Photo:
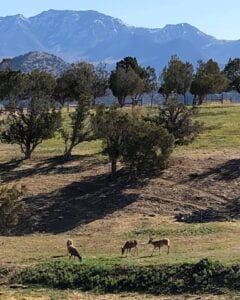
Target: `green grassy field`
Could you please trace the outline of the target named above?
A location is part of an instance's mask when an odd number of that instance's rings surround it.
[[[225,265],[240,264],[240,247],[239,243],[240,227],[240,222],[210,222],[202,224],[187,224],[175,222],[173,218],[164,216],[153,217],[148,215],[128,215],[122,211],[121,214],[110,214],[101,219],[96,219],[86,225],[60,234],[40,233],[20,236],[0,237],[0,266],[20,267],[48,261],[60,260],[68,261],[65,244],[68,237],[72,238],[84,257],[84,263],[90,266],[137,265],[148,265],[186,263],[196,262],[203,258],[207,257],[214,260],[218,260]],[[219,158],[223,152],[226,157],[233,152],[240,153],[240,105],[226,106],[209,105],[201,107],[197,120],[204,122],[205,130],[192,145],[180,147],[175,150],[173,156],[175,158],[192,156],[196,154],[203,156],[212,152],[219,151]],[[80,294],[74,291],[32,290],[15,292],[5,289],[0,295],[0,299],[113,299],[118,299],[126,297],[126,299],[146,299],[141,296],[128,294],[120,296],[112,295],[101,296],[88,294]],[[88,171],[84,170],[77,173],[60,174],[56,175],[49,173],[37,174],[24,178],[21,172],[16,182],[22,182],[30,188],[29,196],[38,195],[51,189],[51,185],[55,186],[57,180],[59,184],[59,189],[73,182],[81,182]],[[23,162],[16,168],[17,172],[33,167],[46,159],[63,154],[64,145],[58,136],[50,140],[44,141],[34,152],[31,162]],[[84,166],[90,162],[95,161],[100,165],[107,160],[101,153],[101,140],[81,143],[74,150],[73,154],[78,156],[79,165]],[[151,257],[152,247],[146,243],[150,235],[156,237],[168,237],[171,241],[171,251],[169,255],[166,254],[166,249],[162,249],[161,255],[155,254]],[[137,238],[140,243],[139,248],[139,256],[120,257],[120,248],[125,240]],[[5,163],[13,159],[21,158],[21,154],[17,146],[13,145],[0,144],[0,162]],[[238,178],[231,181],[236,187],[235,195],[237,193]],[[205,299],[214,299],[212,295]],[[150,295],[148,299],[156,299]],[[231,296],[224,296],[226,300]],[[195,299],[193,295],[190,299]]]
[[[94,265],[104,266],[123,265],[147,265],[168,263],[169,264],[196,262],[206,257],[215,260],[219,260],[226,265],[240,263],[239,243],[237,238],[240,234],[240,222],[221,222],[202,224],[180,224],[169,221],[163,221],[159,224],[153,224],[158,220],[152,221],[152,226],[143,224],[143,222],[136,220],[137,222],[134,229],[127,232],[126,227],[134,226],[130,222],[122,231],[120,227],[117,233],[109,228],[107,237],[102,230],[100,222],[95,222],[94,227],[91,227],[89,235],[79,232],[80,235],[72,233],[53,235],[30,235],[18,237],[1,237],[0,256],[0,260],[3,264],[16,265],[26,265],[35,263],[59,260],[68,261],[65,243],[69,237],[73,239],[75,244],[80,250],[84,258],[84,263],[89,266]],[[154,237],[168,237],[171,241],[170,255],[167,255],[167,249],[163,248],[160,255],[157,250],[152,257],[152,246],[147,244],[150,232]],[[133,238],[137,239],[139,243],[139,256],[134,255],[122,256],[120,248],[125,240]],[[114,226],[114,220],[109,220],[106,225],[110,226]],[[99,226],[98,232],[94,232],[94,228]],[[109,234],[111,237],[111,242],[109,242]]]
[[[199,116],[195,119],[205,124],[205,130],[193,144],[186,147],[180,147],[174,151],[176,152],[180,151],[199,150],[209,150],[236,149],[240,148],[240,105],[225,105],[221,106],[215,105],[210,105],[206,106],[199,107]],[[56,136],[56,137],[43,142],[36,150],[33,155],[33,158],[55,156],[61,155],[64,149],[64,145],[59,135]],[[73,154],[76,154],[84,156],[89,155],[96,155],[97,159],[102,159],[101,153],[101,140],[81,143],[74,149]],[[5,161],[14,158],[19,158],[21,154],[17,146],[1,145],[0,154],[1,154],[0,161]]]
[[[200,122],[204,122],[205,126],[205,130],[197,140],[191,145],[184,149],[204,150],[211,149],[218,149],[216,150],[225,149],[229,149],[240,148],[240,105],[228,106],[217,106],[213,105],[211,106],[204,106],[199,109],[199,116],[195,118]]]

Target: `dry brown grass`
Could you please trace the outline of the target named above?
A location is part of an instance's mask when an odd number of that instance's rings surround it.
[[[122,299],[131,300],[140,300],[144,299],[149,300],[231,300],[240,300],[240,295],[236,294],[224,295],[191,295],[169,296],[158,296],[133,294],[129,293],[125,294],[111,294],[101,295],[89,293],[82,293],[78,291],[57,291],[41,289],[32,291],[30,290],[21,290],[15,291],[11,290],[2,290],[0,293],[0,300],[36,300],[34,299],[43,300],[104,300],[118,300]]]

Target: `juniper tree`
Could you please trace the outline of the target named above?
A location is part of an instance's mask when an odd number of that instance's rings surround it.
[[[4,123],[4,128],[1,134],[1,140],[4,142],[19,145],[23,154],[25,159],[31,158],[32,153],[35,149],[42,141],[53,137],[56,131],[60,127],[61,121],[61,113],[55,109],[55,102],[52,97],[55,86],[55,79],[50,75],[44,72],[35,71],[30,74],[24,76],[24,91],[22,96],[21,94],[21,99],[26,99],[26,107],[22,107],[20,103],[17,101],[14,106],[14,110],[10,112]]]
[[[92,125],[97,138],[101,138],[103,142],[103,152],[108,156],[111,163],[111,178],[114,180],[116,177],[117,163],[120,159],[123,145],[126,137],[128,133],[128,129],[130,125],[130,118],[127,112],[124,111],[116,106],[111,106],[108,110],[103,106],[98,106],[96,110],[96,114],[92,118]]]
[[[176,56],[172,56],[168,64],[163,70],[161,77],[162,84],[160,90],[160,91],[168,97],[173,91],[184,96],[184,102],[186,102],[186,99],[185,99],[187,91],[190,89],[191,83],[193,79],[193,66],[191,63],[187,62],[183,62]]]
[[[173,148],[174,143],[174,139],[172,135],[166,129],[155,124],[151,122],[145,120],[141,118],[139,119],[132,118],[131,123],[128,129],[128,133],[126,136],[121,152],[122,157],[122,161],[129,167],[131,171],[143,172],[155,169],[159,170],[168,167],[169,158]]]
[[[107,154],[111,163],[111,175],[112,179],[116,178],[117,161],[120,161],[132,171],[135,170],[143,172],[148,169],[157,167],[159,169],[163,168],[167,166],[169,157],[173,146],[173,137],[166,129],[161,128],[157,125],[145,120],[139,112],[135,112],[134,108],[132,112],[125,111],[124,109],[114,106],[107,109],[103,106],[97,108],[96,113],[93,118],[93,126],[97,136],[103,140],[103,145],[104,153]]]
[[[78,63],[80,64],[73,65],[71,69],[67,70],[58,80],[57,84],[58,86],[57,93],[61,96],[63,100],[75,100],[77,103],[77,107],[75,111],[68,114],[70,120],[64,124],[60,130],[60,132],[64,140],[65,145],[64,158],[68,160],[71,156],[73,148],[80,143],[89,139],[91,130],[88,123],[90,106],[93,95],[94,69],[93,65],[86,63]]]
[[[193,120],[193,117],[197,115],[198,111],[196,107],[192,107],[190,108],[183,104],[178,101],[176,94],[172,93],[168,98],[163,105],[160,106],[158,110],[158,114],[147,119],[161,127],[167,129],[169,133],[173,135],[175,140],[175,145],[186,145],[190,143],[202,132],[203,128],[203,123],[198,122]]]
[[[127,96],[131,97],[133,105],[138,103],[141,98],[143,93],[152,91],[156,86],[156,76],[154,68],[149,67],[145,68],[141,67],[138,63],[136,58],[130,57],[126,57],[122,60],[116,63],[116,68],[111,73],[109,81],[109,86],[113,93],[113,95],[117,97],[119,105],[124,107]]]
[[[196,73],[192,82],[190,91],[195,97],[194,105],[195,104],[201,105],[203,101],[205,96],[210,93],[219,93],[223,91],[227,88],[229,82],[225,75],[221,72],[219,67],[217,63],[211,59],[205,63],[201,61],[199,61],[199,65]],[[198,102],[196,99],[198,96]]]

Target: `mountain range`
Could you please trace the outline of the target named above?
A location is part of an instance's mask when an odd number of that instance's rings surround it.
[[[212,58],[216,60],[222,65],[226,63],[230,57],[234,58],[240,56],[240,40],[235,41],[219,40],[202,32],[197,28],[186,23],[174,25],[167,25],[163,28],[157,28],[153,29],[130,26],[125,24],[120,20],[103,14],[96,11],[68,11],[48,10],[29,18],[20,15],[0,17],[0,58],[10,58],[16,56],[22,55],[28,52],[37,51],[50,53],[60,57],[68,62],[72,62],[84,60],[94,63],[103,61],[111,66],[117,61],[126,56],[135,56],[143,66],[149,65],[153,66],[160,71],[172,55],[179,55],[180,59],[190,61],[195,65],[199,59],[205,60]]]

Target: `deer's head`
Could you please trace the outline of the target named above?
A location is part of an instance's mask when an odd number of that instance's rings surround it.
[[[67,240],[67,247],[70,247],[68,246],[73,245],[73,241],[71,240]]]
[[[149,238],[148,244],[151,244],[153,240],[153,239],[150,235]]]

